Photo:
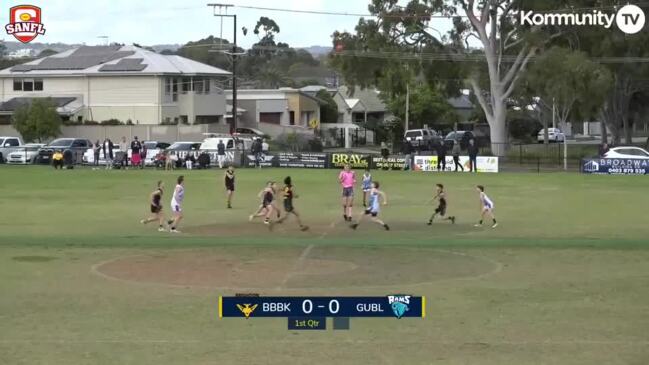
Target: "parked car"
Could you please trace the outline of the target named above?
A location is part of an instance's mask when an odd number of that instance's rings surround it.
[[[9,154],[23,146],[22,140],[18,137],[0,137],[0,163],[5,162]]]
[[[225,157],[226,163],[233,162],[235,157],[235,152],[238,150],[250,151],[253,142],[253,138],[258,138],[248,134],[238,138],[237,134],[233,135],[210,133],[204,133],[206,137],[200,147],[201,153],[206,152],[210,157],[210,163],[215,166],[218,162],[218,145],[221,140],[225,144],[226,159]]]
[[[145,166],[151,166],[155,165],[155,161],[157,156],[163,152],[163,151],[171,146],[171,144],[165,142],[153,141],[145,141],[143,143],[146,149]],[[129,149],[128,154],[130,160],[131,154],[131,150]]]
[[[36,163],[39,151],[45,144],[26,144],[12,152],[8,155],[6,159],[6,163],[11,164],[31,164]]]
[[[51,142],[39,150],[37,162],[44,164],[48,164],[51,163],[52,154],[53,154],[55,150],[59,150],[64,151],[69,149],[72,153],[72,160],[74,164],[83,163],[83,155],[92,144],[89,140],[73,138],[60,138]]]
[[[623,146],[617,147],[612,148],[607,152],[604,155],[605,158],[612,158],[635,159],[649,159],[649,152],[641,148],[632,146]]]
[[[236,128],[236,133],[242,135],[249,135],[261,138],[267,138],[270,136],[269,135],[258,129],[245,127],[239,127],[241,128]]]
[[[92,147],[85,151],[82,157],[82,164],[94,165],[94,151]],[[100,151],[98,165],[106,165],[106,161],[102,148]],[[113,148],[113,157],[116,158],[118,153],[121,151],[119,145],[115,144]],[[130,155],[130,148],[129,150],[129,157]]]
[[[455,141],[459,141],[461,150],[465,150],[469,147],[469,142],[472,138],[477,141],[474,143],[478,143],[474,134],[472,131],[455,131],[448,133],[444,139],[444,143],[449,151],[453,148]]]
[[[175,142],[168,147],[165,151],[168,153],[174,153],[179,158],[184,159],[190,155],[194,155],[194,157],[198,158],[198,152],[202,143],[198,142]]]
[[[556,128],[548,128],[548,141],[549,143],[556,142],[554,143],[564,142],[565,140],[565,135],[560,129]],[[537,139],[538,143],[544,143],[545,139],[545,129],[541,129],[538,134]]]
[[[412,129],[406,131],[404,135],[405,139],[410,142],[412,146],[417,147],[421,149],[432,149],[434,145],[441,141],[441,137],[435,131],[427,129]]]

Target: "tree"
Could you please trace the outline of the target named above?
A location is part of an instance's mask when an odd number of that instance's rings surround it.
[[[455,111],[444,96],[439,90],[433,89],[428,84],[422,84],[411,87],[409,107],[409,124],[408,128],[421,128],[424,124],[439,129],[447,129],[458,121],[458,116]],[[401,120],[405,120],[405,106],[406,104],[405,95],[398,95],[388,99],[388,109]]]
[[[37,58],[41,58],[46,57],[59,53],[59,52],[49,48],[43,50],[38,54]]]
[[[35,98],[30,104],[26,104],[16,109],[12,117],[12,125],[21,135],[26,142],[36,141],[40,142],[44,139],[60,135],[60,127],[62,122],[60,117],[56,111],[56,108],[50,98]]]
[[[320,89],[315,96],[326,103],[320,107],[320,115],[321,123],[338,123],[338,107],[335,101],[329,92],[325,89]]]
[[[445,82],[448,89],[457,91],[457,83],[454,79],[460,75],[467,80],[490,126],[492,143],[492,153],[504,156],[507,139],[506,126],[507,101],[532,57],[539,52],[543,43],[557,36],[549,27],[527,27],[518,23],[513,12],[524,9],[521,1],[509,0],[454,0],[450,2],[431,0],[410,0],[404,7],[394,0],[372,0],[369,10],[378,20],[360,20],[356,28],[356,35],[334,32],[334,48],[343,51],[337,65],[347,81],[361,86],[370,84],[378,85],[387,80],[400,80],[400,85],[411,80],[403,75],[403,65],[407,64],[412,72],[424,74],[431,86],[444,78],[450,79]],[[453,29],[446,35],[442,35],[432,27],[432,16],[440,14],[451,17],[453,21]],[[556,9],[558,1],[531,1],[524,4],[531,6],[552,6]],[[468,39],[476,39],[483,48],[474,52],[469,46]],[[365,56],[380,60],[361,61],[357,67],[352,64]],[[462,12],[466,14],[466,20],[459,16]]]
[[[563,130],[567,130],[567,123],[570,119],[577,120],[586,120],[596,116],[609,91],[612,80],[611,74],[607,68],[589,60],[584,52],[570,50],[565,48],[553,47],[533,64],[523,79],[522,85],[525,92],[535,99],[532,103],[539,107],[551,112],[554,105],[554,111],[557,121]],[[546,129],[546,144],[547,142],[547,127]]]

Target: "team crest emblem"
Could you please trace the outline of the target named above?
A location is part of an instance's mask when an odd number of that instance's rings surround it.
[[[41,8],[31,5],[19,5],[10,8],[10,17],[9,22],[5,27],[7,34],[12,35],[18,40],[23,43],[27,43],[32,41],[39,35],[45,34],[45,30],[44,26],[41,22]]]
[[[242,304],[237,304],[237,308],[243,313],[247,320],[257,307],[258,305],[256,304],[251,306],[250,304],[246,304],[240,305]]]
[[[388,295],[388,304],[390,304],[392,310],[394,315],[399,319],[403,317],[406,312],[409,311],[410,295]]]

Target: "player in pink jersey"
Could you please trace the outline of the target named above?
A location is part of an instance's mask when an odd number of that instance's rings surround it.
[[[342,195],[343,216],[346,221],[352,221],[353,192],[356,181],[355,176],[355,172],[351,170],[350,165],[345,163],[344,169],[340,173],[338,179],[343,188]]]

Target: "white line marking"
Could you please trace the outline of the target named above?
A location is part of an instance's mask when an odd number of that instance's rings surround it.
[[[279,286],[275,290],[280,290],[287,284],[288,280],[294,276],[298,271],[315,245],[311,244],[304,249],[294,265],[286,274]]]
[[[321,239],[324,239],[336,226],[336,222],[338,221],[332,221],[329,226],[329,229],[325,229],[325,231],[317,238]]]

